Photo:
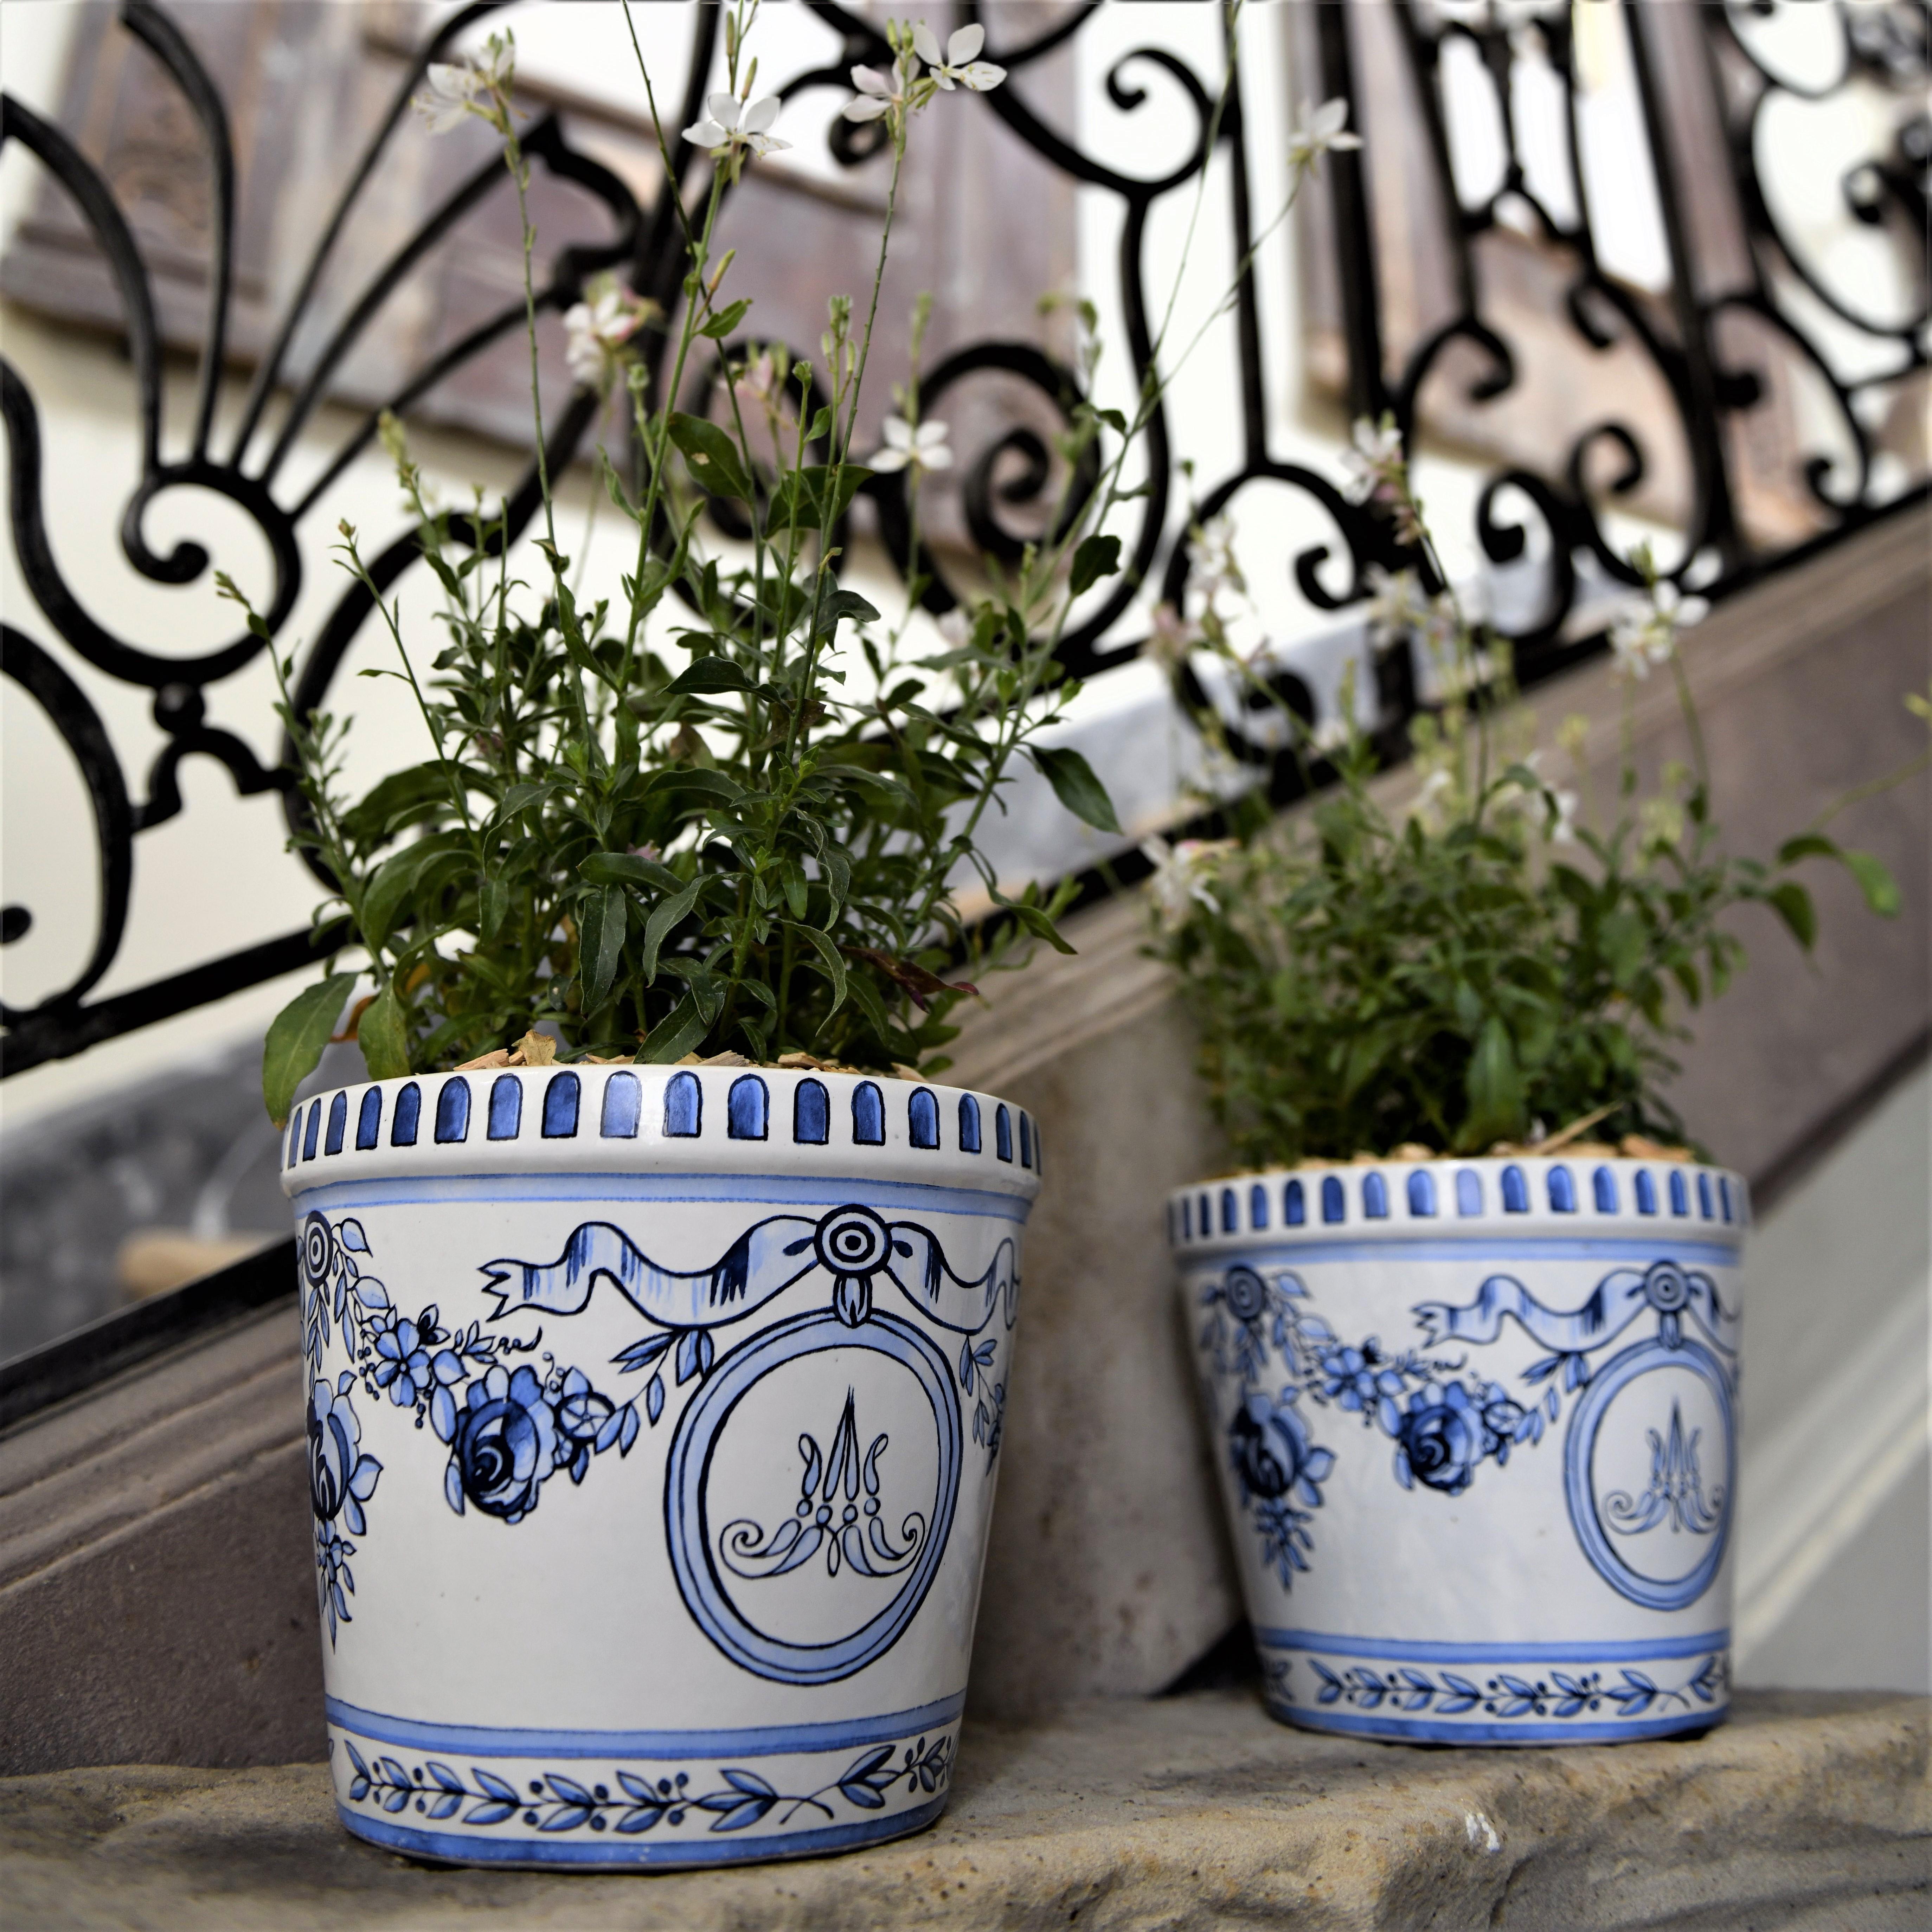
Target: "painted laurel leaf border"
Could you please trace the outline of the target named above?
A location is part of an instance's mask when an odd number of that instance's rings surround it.
[[[472,1765],[467,1779],[447,1764],[431,1759],[408,1766],[394,1756],[372,1753],[366,1758],[349,1738],[341,1740],[352,1769],[346,1799],[394,1816],[412,1810],[433,1822],[456,1820],[468,1828],[490,1828],[516,1821],[546,1834],[588,1829],[632,1835],[708,1816],[707,1831],[718,1834],[748,1830],[782,1807],[780,1827],[807,1810],[836,1819],[835,1796],[860,1811],[884,1809],[895,1786],[930,1795],[946,1787],[952,1770],[954,1742],[950,1733],[868,1749],[827,1784],[808,1793],[782,1792],[758,1773],[740,1767],[719,1766],[717,1788],[699,1793],[686,1771],[651,1780],[620,1767],[607,1780],[589,1783],[553,1770],[529,1780],[524,1792],[502,1776]]]
[[[1612,1706],[1617,1718],[1633,1718],[1675,1706],[1687,1710],[1718,1703],[1729,1684],[1729,1653],[1720,1652],[1708,1655],[1679,1688],[1662,1688],[1646,1672],[1625,1666],[1618,1682],[1606,1683],[1600,1672],[1552,1670],[1534,1678],[1500,1671],[1479,1684],[1473,1678],[1442,1669],[1432,1674],[1408,1666],[1382,1672],[1366,1666],[1350,1666],[1337,1673],[1312,1656],[1306,1660],[1320,1683],[1314,1701],[1324,1706],[1345,1701],[1352,1706],[1373,1711],[1386,1704],[1408,1714],[1427,1712],[1438,1718],[1462,1715],[1480,1706],[1487,1715],[1506,1720],[1531,1717],[1570,1719]],[[1281,1696],[1290,1698],[1286,1664],[1279,1678]]]

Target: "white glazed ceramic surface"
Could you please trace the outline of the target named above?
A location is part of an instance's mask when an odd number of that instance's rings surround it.
[[[1171,1197],[1168,1226],[1202,1370],[1204,1402],[1273,1711],[1298,1725],[1392,1738],[1487,1745],[1618,1741],[1709,1726],[1727,1709],[1739,1336],[1739,1251],[1750,1210],[1739,1177],[1684,1163],[1562,1156],[1308,1168],[1205,1184]]]
[[[331,1758],[339,1811],[351,1831],[420,1857],[544,1865],[698,1864],[834,1851],[920,1828],[944,1805],[965,1687],[1017,1313],[1021,1230],[1040,1181],[1035,1124],[993,1097],[895,1080],[778,1070],[580,1067],[426,1076],[325,1094],[296,1110],[285,1144],[284,1184],[298,1213],[309,1385],[309,1436]]]

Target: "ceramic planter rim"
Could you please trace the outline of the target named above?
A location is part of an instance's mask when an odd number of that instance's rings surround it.
[[[1709,1163],[1622,1156],[1576,1155],[1566,1150],[1549,1155],[1516,1154],[1269,1168],[1202,1180],[1171,1191],[1166,1202],[1167,1238],[1177,1259],[1250,1248],[1261,1238],[1289,1248],[1334,1243],[1405,1243],[1421,1239],[1493,1246],[1498,1239],[1650,1235],[1666,1229],[1675,1237],[1740,1247],[1751,1225],[1749,1187],[1742,1174]]]
[[[291,1198],[337,1182],[390,1179],[403,1172],[448,1178],[544,1174],[619,1176],[643,1172],[734,1177],[775,1173],[852,1184],[958,1184],[1031,1202],[1041,1187],[1042,1151],[1039,1124],[1028,1110],[982,1090],[897,1076],[781,1067],[572,1064],[418,1074],[326,1090],[296,1103],[281,1138],[280,1186]]]

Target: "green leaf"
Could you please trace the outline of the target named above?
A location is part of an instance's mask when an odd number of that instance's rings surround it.
[[[735,330],[752,306],[751,298],[746,298],[736,300],[704,322],[696,332],[699,335],[717,340],[723,340]]]
[[[848,461],[839,467],[836,492],[831,488],[832,465],[812,465],[786,473],[772,494],[766,520],[767,531],[775,532],[795,526],[812,531],[836,524],[848,512],[856,490],[875,473],[867,466]]]
[[[646,924],[641,968],[647,982],[655,983],[659,947],[668,933],[692,910],[704,880],[700,877],[692,880],[676,894],[662,901],[650,913]]]
[[[1027,755],[1049,782],[1060,803],[1083,821],[1103,832],[1119,833],[1121,829],[1108,794],[1082,754],[1068,747],[1053,747],[1026,746]]]
[[[314,1071],[334,1032],[338,1020],[356,981],[355,974],[334,974],[297,994],[272,1022],[265,1041],[262,1076],[263,1096],[270,1118],[278,1129],[285,1124],[298,1085]]]
[[[356,1035],[371,1079],[402,1077],[412,1071],[410,1058],[407,1014],[392,987],[386,986],[360,1015]]]
[[[1810,896],[1804,887],[1794,881],[1784,880],[1766,895],[1767,902],[1786,924],[1802,946],[1808,951],[1814,944],[1816,933],[1816,916]]]
[[[579,874],[590,884],[604,886],[624,885],[674,894],[682,890],[685,882],[663,863],[637,854],[594,853],[580,864]]]
[[[700,766],[688,766],[655,771],[638,789],[640,799],[651,797],[661,792],[683,791],[730,807],[745,796],[744,788],[720,772]]]
[[[1010,899],[1000,892],[997,886],[988,886],[988,895],[996,905],[1012,914],[1028,932],[1051,945],[1057,951],[1065,955],[1073,956],[1076,950],[1064,939],[1051,920],[1041,908],[1027,901]]]
[[[353,844],[363,850],[372,850],[411,823],[449,806],[450,790],[446,770],[440,763],[418,766],[391,774],[376,784],[355,807],[343,816],[344,830]]]
[[[1486,1021],[1467,1070],[1466,1084],[1471,1112],[1460,1137],[1466,1148],[1480,1148],[1500,1138],[1514,1138],[1521,1126],[1525,1103],[1521,1076],[1508,1030],[1499,1018],[1492,1016]]]
[[[432,835],[410,844],[385,860],[375,872],[362,898],[360,925],[364,944],[373,949],[384,944],[396,925],[402,908],[413,891],[422,874],[433,860],[466,848],[464,836],[453,832]]]
[[[881,614],[862,596],[849,590],[836,587],[819,598],[817,620],[819,631],[829,635],[840,620],[849,618],[861,622],[879,622]]]
[[[710,495],[751,502],[754,493],[740,461],[739,452],[728,434],[715,424],[680,412],[673,412],[669,419],[669,433],[674,444],[683,454],[694,481]]]
[[[510,786],[482,828],[483,836],[490,836],[518,814],[542,800],[558,788],[560,782],[553,777],[539,781],[520,782]]]
[[[749,691],[756,688],[756,681],[740,664],[728,657],[716,656],[696,659],[668,686],[666,695],[722,693]]]
[[[609,994],[620,961],[628,916],[628,898],[621,887],[612,886],[592,890],[580,904],[578,916],[580,937],[579,975],[583,990],[583,1010],[586,1015],[601,1007]]]
[[[1646,928],[1640,915],[1627,908],[1620,909],[1604,917],[1598,928],[1599,942],[1613,983],[1621,989],[1628,989],[1642,969],[1646,949]]]
[[[507,919],[509,902],[508,889],[500,876],[492,876],[484,878],[479,892],[479,937],[485,941],[494,940]]]
[[[704,1040],[710,1028],[692,995],[686,994],[664,1020],[651,1029],[636,1056],[640,1063],[662,1064],[678,1060],[694,1050]]]
[[[1069,580],[1071,594],[1078,596],[1102,579],[1118,573],[1121,540],[1116,536],[1096,534],[1084,538],[1076,550]]]
[[[811,947],[833,987],[835,998],[826,1017],[836,1012],[844,1004],[848,991],[846,967],[837,947],[824,933],[813,928],[785,920],[785,929],[797,933]]]
[[[1788,840],[1778,849],[1778,859],[1780,866],[1790,866],[1805,857],[1814,855],[1835,858],[1840,856],[1840,849],[1834,842],[1818,833],[1804,833]]]
[[[1882,917],[1894,917],[1900,909],[1903,898],[1897,883],[1887,867],[1876,856],[1858,850],[1842,849],[1837,856],[1858,883],[1870,910]]]

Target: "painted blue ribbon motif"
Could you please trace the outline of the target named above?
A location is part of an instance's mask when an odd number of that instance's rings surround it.
[[[1461,1309],[1441,1303],[1420,1304],[1413,1311],[1431,1347],[1457,1341],[1480,1346],[1496,1341],[1505,1317],[1514,1317],[1536,1341],[1558,1355],[1580,1355],[1607,1343],[1648,1310],[1660,1315],[1661,1330],[1681,1333],[1682,1316],[1687,1312],[1714,1346],[1728,1355],[1736,1352],[1739,1318],[1736,1311],[1724,1308],[1710,1276],[1661,1260],[1646,1270],[1619,1268],[1606,1276],[1580,1308],[1564,1312],[1545,1306],[1515,1278],[1498,1274],[1483,1281],[1475,1301]]]
[[[795,1215],[776,1215],[752,1225],[716,1263],[692,1270],[665,1268],[646,1255],[621,1228],[605,1222],[586,1222],[573,1232],[556,1262],[542,1264],[504,1258],[484,1264],[487,1288],[499,1304],[494,1319],[525,1308],[569,1316],[584,1310],[598,1279],[606,1279],[649,1319],[664,1327],[682,1329],[712,1326],[740,1319],[818,1268],[832,1278],[833,1305],[847,1326],[857,1326],[870,1312],[873,1282],[882,1274],[930,1318],[959,1333],[975,1334],[984,1327],[1004,1296],[1008,1327],[1016,1318],[1018,1280],[1014,1243],[1003,1238],[985,1270],[969,1278],[954,1272],[935,1236],[916,1223],[886,1221],[867,1208],[848,1203],[816,1220]]]

